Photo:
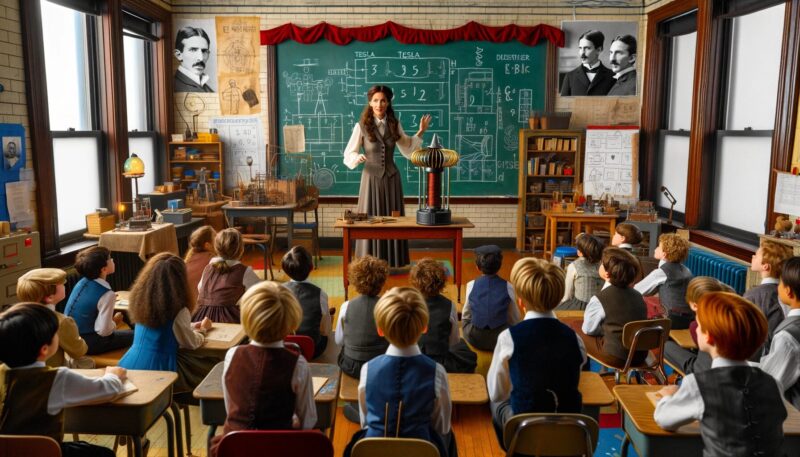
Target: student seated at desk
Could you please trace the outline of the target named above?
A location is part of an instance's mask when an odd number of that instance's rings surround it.
[[[117,325],[122,321],[122,313],[114,313],[114,305],[116,296],[110,285],[106,280],[107,276],[115,272],[115,265],[109,250],[103,247],[95,246],[79,252],[75,261],[75,268],[82,277],[73,289],[65,309],[65,314],[75,320],[81,336],[86,342],[88,347],[87,354],[94,355],[103,353],[130,346],[133,340],[133,332],[129,330],[116,330]]]
[[[198,286],[198,306],[192,317],[192,321],[201,321],[205,316],[215,322],[240,324],[240,310],[238,302],[246,290],[261,281],[250,266],[243,265],[240,261],[244,251],[244,245],[241,235],[237,230],[231,228],[223,230],[216,235],[213,247],[219,256],[213,258],[203,271],[202,277]]]
[[[374,313],[379,334],[383,335],[391,343],[385,354],[372,359],[361,368],[358,390],[361,430],[354,434],[344,453],[345,457],[349,456],[353,446],[360,438],[385,437],[416,438],[431,442],[438,448],[440,457],[457,456],[455,440],[451,428],[451,403],[447,376],[445,368],[420,352],[417,342],[428,324],[428,312],[424,299],[418,291],[409,287],[395,287],[383,295],[376,305]]]
[[[582,395],[578,389],[581,367],[586,362],[586,352],[583,342],[572,329],[558,320],[552,310],[557,306],[564,290],[564,275],[559,267],[541,259],[524,258],[517,261],[512,269],[511,278],[517,298],[526,309],[524,320],[502,332],[499,336],[487,377],[487,384],[490,397],[493,422],[499,443],[503,447],[503,430],[506,422],[517,414],[536,412],[580,413],[582,408]]]
[[[712,369],[686,376],[680,386],[667,386],[658,391],[663,397],[657,404],[654,415],[655,422],[664,429],[675,430],[685,424],[698,420],[704,445],[703,456],[782,456],[783,424],[787,414],[778,385],[772,377],[755,366],[749,366],[747,361],[763,343],[767,335],[767,321],[758,308],[738,295],[724,292],[715,292],[704,295],[698,303],[697,318],[698,347],[711,355]]]
[[[313,358],[317,358],[325,351],[332,327],[327,294],[319,287],[307,280],[310,273],[313,269],[313,260],[311,254],[302,246],[294,246],[284,256],[281,263],[283,271],[292,279],[283,285],[293,292],[303,310],[303,318],[296,334],[309,336],[314,341],[314,353]]]
[[[770,342],[779,324],[784,320],[787,310],[780,300],[778,293],[778,283],[780,282],[782,262],[792,257],[792,251],[790,247],[767,239],[763,239],[760,246],[752,258],[750,270],[760,273],[761,281],[759,286],[753,287],[745,292],[743,297],[754,303],[765,314],[768,324],[768,335],[765,350],[769,351]]]
[[[448,373],[473,373],[477,365],[477,355],[472,352],[460,336],[456,308],[452,302],[441,294],[446,282],[446,271],[441,263],[431,258],[425,258],[418,261],[410,273],[410,282],[425,298],[429,315],[429,323],[427,331],[421,336],[418,345],[423,353],[442,365]]]
[[[672,340],[668,340],[665,345],[664,356],[669,362],[680,369],[684,374],[688,374],[707,370],[711,368],[711,357],[705,352],[699,352],[696,350],[685,349]],[[706,294],[713,292],[725,292],[734,293],[734,289],[712,277],[704,276],[701,276],[692,278],[687,287],[685,299],[694,313],[696,313],[697,307],[697,302]],[[689,331],[693,341],[697,345],[697,321],[693,320],[689,325]]]
[[[502,265],[502,251],[497,245],[487,245],[475,248],[475,261],[477,269],[481,272],[481,276],[467,284],[465,302],[462,312],[462,323],[464,337],[468,343],[479,350],[488,351],[493,351],[499,334],[508,327],[519,322],[520,318],[512,285],[497,275]]]
[[[601,290],[604,281],[599,275],[599,267],[604,247],[602,242],[594,236],[582,233],[576,240],[578,259],[571,263],[566,269],[565,288],[564,295],[556,310],[585,310],[588,301]]]
[[[160,253],[148,260],[136,279],[129,295],[129,310],[130,316],[135,325],[133,344],[120,361],[119,365],[127,369],[171,371],[177,371],[177,356],[178,348],[196,349],[204,343],[204,335],[197,330],[211,329],[212,323],[207,317],[201,322],[192,323],[190,308],[193,304],[187,279],[185,265],[182,259],[170,253]],[[187,390],[175,388],[179,391]]]
[[[212,226],[207,225],[199,228],[192,233],[189,242],[189,248],[184,259],[186,264],[187,274],[190,291],[194,301],[196,302],[198,293],[198,286],[205,268],[216,254],[213,248],[216,232]]]
[[[781,302],[786,303],[790,306],[790,310],[786,318],[776,329],[770,349],[769,354],[761,358],[761,368],[776,379],[786,399],[792,403],[796,408],[800,409],[800,257],[792,257],[783,264],[778,292]]]
[[[94,368],[94,363],[91,358],[85,357],[88,347],[85,341],[81,338],[79,330],[74,320],[56,311],[55,307],[65,296],[66,273],[62,269],[50,268],[37,268],[29,271],[17,279],[16,296],[22,302],[30,302],[39,303],[54,311],[59,321],[58,335],[59,339],[59,346],[55,354],[46,361],[47,365],[55,367],[73,365],[73,367]]]
[[[628,322],[647,319],[646,305],[641,294],[630,286],[638,271],[638,263],[636,258],[626,250],[611,247],[604,250],[599,271],[600,275],[606,282],[601,291],[591,299],[586,309],[581,331],[586,335],[602,336],[602,338],[589,338],[585,341],[588,354],[596,354],[611,361],[615,365],[624,366],[629,351],[622,344],[623,328]],[[634,355],[633,364],[641,363],[647,355],[647,351],[639,351]]]
[[[690,270],[682,264],[688,256],[689,242],[685,239],[674,233],[660,235],[658,245],[653,256],[659,260],[659,268],[655,269],[646,277],[633,287],[645,297],[657,293],[661,306],[665,309],[670,320],[672,329],[687,329],[694,318],[694,313],[686,301],[686,289],[693,276]]]
[[[107,401],[122,393],[127,370],[119,367],[106,367],[104,376],[97,378],[89,378],[63,367],[55,368],[46,366],[45,361],[52,357],[58,349],[58,319],[54,312],[39,304],[23,303],[14,306],[0,315],[0,360],[5,364],[0,366],[0,404],[2,408],[0,412],[0,434],[17,435],[42,435],[50,437],[60,443],[63,457],[82,456],[113,457],[115,453],[109,449],[83,442],[63,442],[64,426],[64,408]]]
[[[284,347],[283,339],[297,329],[302,319],[302,310],[292,292],[275,282],[265,281],[249,289],[242,298],[242,325],[251,343],[231,348],[225,356],[222,387],[227,416],[222,434],[212,438],[211,456],[216,456],[220,440],[227,433],[239,430],[267,430],[312,429],[317,420],[312,379],[308,363],[303,356]]]

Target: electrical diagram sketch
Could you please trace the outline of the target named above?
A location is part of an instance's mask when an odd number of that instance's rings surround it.
[[[606,129],[594,128],[587,129],[584,174],[585,179],[584,188],[585,193],[597,197],[607,194],[623,197],[632,196],[636,188],[636,178],[635,169],[637,162],[633,146],[638,136],[638,128],[624,128],[616,129],[612,127]]]

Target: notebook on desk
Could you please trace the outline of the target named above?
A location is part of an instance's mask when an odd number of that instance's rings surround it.
[[[223,326],[215,323],[210,330],[206,331],[205,338],[207,341],[230,342],[239,335],[239,326],[235,325],[227,325]]]
[[[327,383],[328,379],[327,377],[312,377],[313,390],[313,394],[316,395],[323,386]]]

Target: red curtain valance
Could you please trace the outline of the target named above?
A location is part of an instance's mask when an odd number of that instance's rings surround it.
[[[514,40],[533,47],[543,38],[562,48],[565,43],[564,32],[558,28],[543,24],[527,27],[512,24],[500,27],[486,26],[472,21],[458,28],[438,30],[420,29],[406,27],[389,21],[380,25],[347,28],[339,27],[323,22],[310,27],[300,27],[290,23],[260,32],[261,45],[275,45],[290,39],[305,44],[311,44],[323,38],[337,45],[345,45],[354,40],[366,42],[372,42],[385,38],[390,35],[402,44],[416,44],[437,45],[452,41],[473,41],[506,42]]]

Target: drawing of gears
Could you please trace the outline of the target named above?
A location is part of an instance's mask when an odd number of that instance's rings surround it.
[[[313,177],[313,181],[315,186],[321,190],[325,190],[330,189],[333,185],[335,181],[335,177],[333,172],[329,169],[325,168],[319,168],[314,170]]]
[[[232,72],[241,73],[252,71],[255,58],[255,52],[251,45],[240,40],[233,40],[228,44],[223,53],[225,61],[228,67]]]

